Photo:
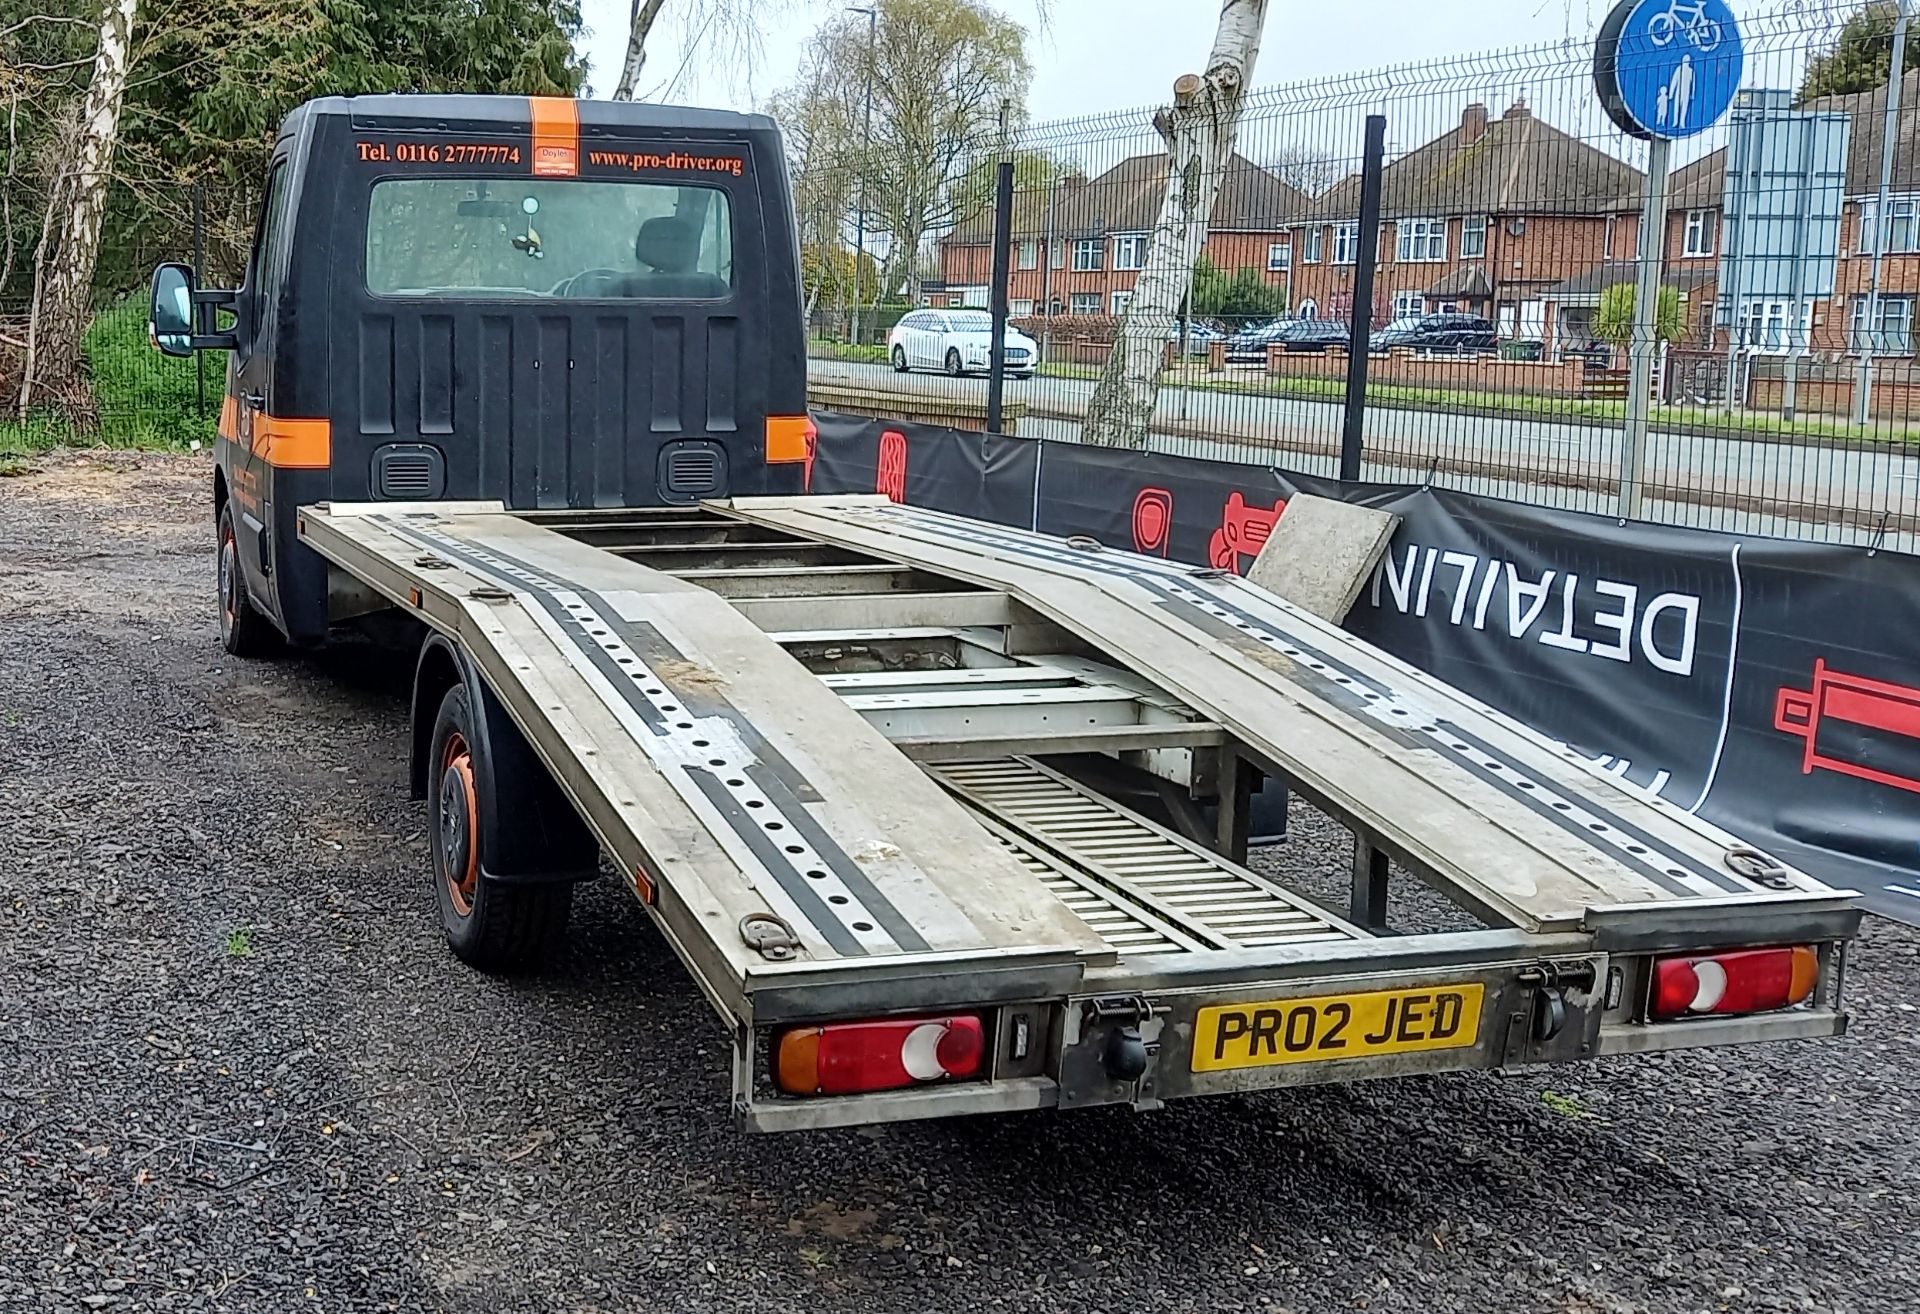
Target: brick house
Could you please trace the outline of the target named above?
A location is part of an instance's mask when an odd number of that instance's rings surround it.
[[[1495,120],[1479,102],[1467,106],[1457,127],[1390,162],[1383,171],[1380,253],[1375,282],[1374,321],[1446,310],[1485,314],[1509,337],[1548,336],[1547,290],[1610,259],[1631,258],[1634,240],[1630,198],[1643,180],[1632,166],[1544,122],[1521,100]],[[1352,310],[1352,282],[1358,248],[1359,177],[1353,175],[1320,198],[1293,232],[1296,314],[1344,319]]]
[[[1911,358],[1914,354],[1914,320],[1920,293],[1920,123],[1909,109],[1899,113],[1891,157],[1887,232],[1874,334],[1866,332],[1873,259],[1873,213],[1876,207],[1886,108],[1886,88],[1815,99],[1801,109],[1845,113],[1851,118],[1834,296],[1809,298],[1797,309],[1809,352],[1837,356],[1871,348],[1877,356]],[[1674,175],[1675,204],[1669,214],[1667,271],[1702,257],[1716,264],[1725,235],[1722,212],[1726,151],[1719,149]],[[1794,310],[1786,298],[1763,298],[1735,307],[1732,332],[1762,355],[1785,355],[1792,348]],[[1900,104],[1909,107],[1920,93],[1920,68],[1903,76]],[[1716,347],[1728,344],[1729,326],[1721,326],[1712,335]]]
[[[1124,310],[1146,256],[1165,190],[1166,156],[1150,154],[1132,157],[1093,178],[1067,177],[1048,187],[1022,190],[1015,195],[1008,299],[1015,317],[1040,314],[1117,315]],[[1309,208],[1309,198],[1267,170],[1236,154],[1230,161],[1213,210],[1203,251],[1223,270],[1255,269],[1270,285],[1286,287],[1290,272],[1289,222]],[[942,304],[986,306],[991,276],[993,216],[989,211],[959,224],[939,242]]]
[[[1876,206],[1886,105],[1886,89],[1819,98],[1799,108],[1847,114],[1851,120],[1834,297],[1810,297],[1796,309],[1809,353],[1838,357],[1871,348],[1880,357],[1909,359],[1915,355],[1914,321],[1920,306],[1920,118],[1907,110],[1899,113],[1892,151],[1886,248],[1882,266],[1876,332],[1866,332],[1873,249],[1872,214]],[[1795,309],[1784,297],[1751,298],[1732,309],[1732,325],[1716,322],[1717,285],[1727,234],[1723,210],[1726,152],[1723,147],[1675,171],[1670,179],[1663,282],[1682,291],[1689,331],[1683,345],[1724,351],[1733,337],[1762,356],[1785,356],[1793,349]],[[1601,287],[1634,279],[1631,247],[1622,264],[1575,278],[1548,291],[1550,332],[1567,342],[1582,336]],[[1637,246],[1639,183],[1623,200],[1622,229]],[[1900,104],[1911,106],[1920,95],[1920,69],[1904,76]]]

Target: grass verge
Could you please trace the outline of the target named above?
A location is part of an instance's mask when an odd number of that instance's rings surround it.
[[[208,375],[208,411],[204,417],[199,413],[195,360],[163,356],[149,344],[146,328],[146,307],[143,298],[131,297],[97,314],[81,341],[96,398],[97,424],[87,427],[50,412],[32,411],[24,421],[11,417],[0,419],[0,454],[20,455],[64,445],[167,449],[183,448],[193,441],[212,442],[223,383],[222,364],[217,358],[205,362]]]

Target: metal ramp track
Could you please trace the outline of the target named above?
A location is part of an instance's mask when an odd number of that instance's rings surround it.
[[[995,837],[1110,945],[1126,954],[1190,953],[1365,938],[1366,933],[1335,918],[1238,865],[1102,797],[1069,778],[1025,756],[924,765],[927,771],[975,813]]]

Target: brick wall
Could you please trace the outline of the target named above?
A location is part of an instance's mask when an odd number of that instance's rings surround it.
[[[1397,350],[1370,358],[1369,382],[1458,391],[1496,392],[1573,398],[1584,394],[1586,369],[1581,362],[1539,363],[1500,360],[1490,356],[1421,356],[1410,350]],[[1267,372],[1271,377],[1345,380],[1349,361],[1345,352],[1333,349],[1323,353],[1290,353],[1278,348],[1269,348]]]

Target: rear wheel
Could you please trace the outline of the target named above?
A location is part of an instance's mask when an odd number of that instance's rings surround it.
[[[437,901],[447,942],[459,959],[485,971],[502,971],[534,964],[558,941],[570,911],[572,884],[564,883],[511,884],[490,880],[482,876],[484,820],[478,781],[485,767],[484,750],[474,731],[475,720],[465,686],[455,684],[442,699],[435,723],[429,762],[433,774],[429,781],[430,843]]]
[[[905,373],[908,369],[908,360],[903,347],[897,345],[892,349],[891,361],[894,371],[898,373]]]
[[[239,554],[230,501],[221,507],[217,523],[218,535],[216,566],[221,641],[225,650],[234,656],[248,658],[269,656],[280,650],[281,639],[269,620],[254,607],[248,594]]]
[[[946,371],[950,376],[958,378],[964,373],[961,355],[956,348],[950,348],[945,357]]]

